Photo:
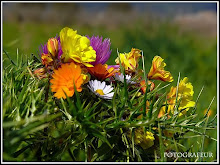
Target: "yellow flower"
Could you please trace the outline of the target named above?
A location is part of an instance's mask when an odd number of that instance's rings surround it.
[[[155,56],[153,59],[151,68],[149,73],[148,74],[148,79],[152,80],[150,79],[152,79],[164,81],[168,82],[172,82],[173,80],[173,78],[170,72],[169,71],[165,71],[164,68],[166,65],[167,64],[163,62],[164,58],[163,60],[160,56]]]
[[[60,33],[60,38],[62,50],[63,51],[62,58],[64,61],[65,62],[69,62],[73,60],[74,61],[78,63],[81,63],[88,67],[92,67],[94,66],[90,64],[90,62],[94,62],[96,59],[96,52],[90,45],[90,41],[87,37],[77,34],[77,31],[74,31],[73,29],[66,27],[62,29]]]
[[[139,129],[135,129],[135,133],[134,140],[135,144],[139,145],[144,149],[146,149],[152,147],[154,144],[154,140],[155,140],[154,136],[152,132],[146,131],[145,134],[143,128],[137,128]]]
[[[81,86],[85,81],[86,79],[85,74],[82,73],[82,70],[78,64],[77,66],[74,62],[70,63],[62,64],[61,67],[56,70],[54,70],[54,74],[52,75],[53,79],[50,80],[51,86],[51,91],[56,93],[53,95],[59,99],[62,98],[66,99],[66,96],[71,97],[74,95],[74,84],[77,91],[80,92],[82,91],[82,87]],[[66,94],[65,96],[65,92]]]
[[[140,51],[141,53],[141,50],[133,48],[132,47],[131,52],[127,53],[121,53],[120,52],[119,57],[117,57],[115,61],[117,65],[118,63],[119,65],[119,58],[120,56],[120,60],[122,65],[128,73],[128,71],[134,72],[138,66],[138,62],[140,55],[141,57]]]
[[[190,107],[194,107],[196,102],[192,101],[193,95],[194,93],[192,84],[189,82],[187,77],[184,78],[184,79],[180,81],[178,89],[178,93],[177,102],[181,101],[178,109],[182,112],[179,113],[179,116],[182,116],[185,112],[189,110]],[[174,87],[172,86],[169,93],[167,94],[167,98],[168,108],[167,113],[170,113],[170,111],[173,115],[174,111],[174,107],[176,102],[176,93],[177,87]],[[159,117],[163,116],[165,113],[165,107],[162,107],[161,112],[158,114],[160,115]]]

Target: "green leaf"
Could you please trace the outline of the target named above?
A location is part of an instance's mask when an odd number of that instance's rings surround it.
[[[4,53],[6,54],[8,58],[14,66],[16,66],[15,62],[14,62],[7,52],[3,49]]]
[[[29,148],[31,148],[32,144],[28,145],[17,151],[13,154],[13,157],[16,158],[17,157]]]
[[[18,97],[18,103],[21,104],[24,100],[24,93],[29,91],[27,90],[29,86],[28,87],[29,83],[29,79],[30,75],[29,74],[25,81],[25,83]]]
[[[106,138],[105,136],[104,136],[99,132],[95,130],[94,130],[90,133],[93,133],[91,134],[98,138],[102,140],[103,142],[107,143],[110,148],[112,148],[111,144],[109,142]]]

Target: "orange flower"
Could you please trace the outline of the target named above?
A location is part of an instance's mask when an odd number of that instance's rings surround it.
[[[87,68],[90,74],[97,78],[97,79],[102,81],[103,80],[112,76],[118,71],[116,70],[112,67],[108,69],[108,65],[107,64],[101,65],[103,64],[98,64],[93,67]]]
[[[173,80],[173,78],[170,72],[169,71],[165,71],[164,68],[166,65],[167,64],[163,62],[164,58],[163,60],[160,56],[155,56],[153,59],[151,68],[149,73],[148,74],[148,79],[152,79],[164,81],[168,82],[172,82]]]
[[[146,85],[145,80],[142,80],[140,83],[141,89],[143,92],[144,94],[146,91]],[[154,89],[155,85],[153,82],[149,81],[148,80],[148,85],[150,85],[150,91],[152,91]]]
[[[85,79],[85,75],[83,74],[80,66],[75,64],[76,63],[67,63],[62,65],[60,65],[62,66],[53,72],[55,73],[51,76],[54,78],[50,80],[51,84],[52,84],[51,87],[52,92],[57,92],[53,95],[58,98],[62,98],[66,99],[66,96],[71,97],[74,95],[74,84],[77,91],[81,93],[82,89],[81,85],[84,83]],[[65,96],[65,92],[66,94]]]

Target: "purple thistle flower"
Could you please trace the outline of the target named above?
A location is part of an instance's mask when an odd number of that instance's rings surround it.
[[[93,36],[90,38],[89,36],[85,36],[90,40],[90,44],[96,52],[96,60],[95,62],[91,62],[92,65],[96,65],[100,63],[103,64],[105,64],[109,58],[112,51],[111,49],[110,51],[110,44],[111,46],[110,39],[108,38],[104,39],[103,43],[102,40],[104,38],[97,36]]]
[[[56,38],[58,42],[58,55],[57,56],[59,61],[61,57],[61,56],[63,53],[60,41],[60,37],[56,35],[55,39]],[[40,54],[39,55],[41,58],[42,53],[47,54],[48,54],[47,42],[46,44],[45,42],[44,46],[42,43],[39,49]]]

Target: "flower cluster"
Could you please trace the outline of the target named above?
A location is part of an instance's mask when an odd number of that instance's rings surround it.
[[[118,53],[115,59],[115,64],[108,65],[107,62],[113,52],[110,49],[111,44],[109,38],[104,39],[98,36],[83,36],[79,34],[71,28],[65,27],[60,32],[58,37],[50,38],[46,44],[41,45],[40,52],[41,62],[44,67],[34,71],[34,74],[41,79],[46,77],[50,79],[50,90],[54,93],[54,97],[58,99],[62,98],[73,97],[75,92],[90,91],[90,94],[97,98],[103,99],[110,102],[115,94],[115,88],[117,84],[126,84],[134,89],[140,89],[139,96],[155,90],[155,81],[169,82],[173,82],[174,79],[169,71],[165,70],[166,63],[164,61],[160,56],[155,56],[152,61],[152,65],[148,73],[144,73],[144,70],[139,69],[139,61],[143,55],[141,50],[133,47],[130,52]],[[184,79],[180,81],[178,87],[174,87],[172,86],[169,92],[166,96],[166,100],[160,110],[158,118],[165,116],[170,116],[174,113],[177,103],[179,106],[179,116],[181,116],[190,109],[188,108],[195,106],[195,102],[192,101],[193,95],[193,87],[186,76]],[[154,143],[155,138],[153,133],[149,130],[146,130],[141,127],[135,130],[135,135],[134,140],[135,144],[139,145],[144,149],[150,148]],[[148,113],[151,105],[151,101],[147,99],[146,106],[146,113]],[[137,117],[137,121],[143,117],[143,113]],[[144,75],[147,76],[140,76],[140,73]]]

